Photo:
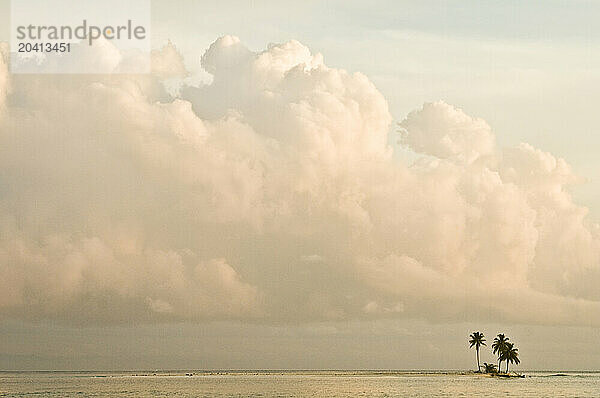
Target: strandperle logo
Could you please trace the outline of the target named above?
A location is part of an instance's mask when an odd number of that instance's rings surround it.
[[[150,72],[151,30],[150,0],[11,0],[11,44],[11,73],[83,74],[146,73]]]
[[[26,26],[21,25],[16,27],[16,38],[19,40],[25,40],[29,41],[38,40],[45,41],[50,40],[71,41],[75,39],[84,40],[91,46],[95,40],[102,38],[109,40],[120,40],[124,39],[131,40],[142,40],[146,39],[146,27],[139,25],[135,25],[132,20],[128,20],[126,24],[114,26],[107,25],[102,27],[88,24],[88,21],[84,19],[80,25],[75,27],[69,25],[57,26],[36,25],[30,24]]]

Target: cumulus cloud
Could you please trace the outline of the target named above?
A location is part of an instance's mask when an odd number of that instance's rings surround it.
[[[183,62],[183,58],[176,48],[174,44],[169,42],[159,50],[153,50],[151,54],[151,66],[152,74],[161,79],[164,79],[180,77],[185,77],[188,73]]]
[[[120,321],[125,314],[134,314],[134,319],[192,319],[232,317],[239,318],[250,318],[259,315],[256,304],[259,297],[255,288],[242,281],[236,271],[222,259],[199,261],[194,253],[188,252],[180,253],[147,248],[143,251],[129,251],[125,256],[122,247],[108,244],[98,238],[84,238],[78,241],[62,236],[48,236],[42,244],[34,245],[21,239],[4,241],[0,251],[0,260],[2,276],[0,300],[9,315],[16,316],[22,315],[31,319],[53,317],[69,320]],[[11,312],[21,310],[24,305],[28,311],[23,314]]]
[[[385,99],[365,75],[328,67],[321,56],[297,41],[270,45],[262,52],[251,52],[234,36],[218,38],[201,58],[203,68],[214,77],[209,84],[182,87],[179,95],[168,94],[163,80],[187,77],[180,54],[172,44],[153,53],[153,74],[108,76],[11,76],[0,62],[0,99],[9,98],[0,121],[0,312],[5,317],[93,322],[237,319],[258,322],[408,317],[448,322],[469,319],[556,324],[598,324],[600,298],[594,287],[600,280],[600,229],[571,198],[567,186],[578,181],[565,161],[524,143],[514,148],[498,148],[490,125],[445,102],[427,103],[400,122],[402,143],[423,157],[411,165],[397,160],[387,142],[392,122]]]
[[[403,129],[401,137],[403,143],[418,153],[422,153],[434,156],[441,159],[450,159],[470,163],[494,153],[495,138],[489,125],[482,119],[470,117],[462,111],[443,102],[425,103],[420,110],[411,112],[400,124]]]

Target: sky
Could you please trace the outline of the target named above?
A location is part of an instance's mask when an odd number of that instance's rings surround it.
[[[518,345],[523,369],[598,369],[600,324],[600,162],[595,155],[600,81],[600,31],[593,19],[600,5],[590,1],[425,1],[377,2],[377,7],[351,1],[312,2],[156,1],[152,3],[152,73],[147,75],[10,75],[7,66],[8,45],[0,47],[0,369],[300,369],[465,369],[473,366],[475,356],[466,343],[469,333],[481,329],[490,343],[496,333],[505,333]],[[130,61],[101,46],[93,58],[118,65]],[[0,2],[0,26],[7,27],[8,2]],[[484,351],[482,359],[493,362],[492,354]],[[9,40],[4,28],[0,41]]]

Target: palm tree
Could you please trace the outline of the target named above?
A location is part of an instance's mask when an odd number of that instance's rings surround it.
[[[500,370],[501,366],[501,355],[504,350],[509,339],[503,334],[498,334],[496,338],[494,340],[492,345],[493,353],[497,355],[498,357],[498,371]]]
[[[497,369],[495,364],[492,364],[484,362],[484,372],[487,373],[497,373]]]
[[[476,348],[477,364],[477,372],[480,372],[479,350],[480,346],[485,346],[485,339],[483,333],[478,332],[474,332],[469,336],[470,338],[469,342],[470,344],[470,348],[474,347]]]
[[[520,363],[518,350],[519,349],[515,348],[513,343],[506,343],[506,346],[504,351],[502,352],[501,357],[502,360],[506,360],[507,364],[506,369],[506,373],[510,372],[509,371],[509,363],[513,363],[518,365]]]

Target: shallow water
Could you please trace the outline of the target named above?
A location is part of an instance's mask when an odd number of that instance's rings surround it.
[[[443,372],[343,371],[300,372],[296,371],[218,372],[193,372],[193,376],[186,376],[184,371],[163,372],[0,372],[0,397],[213,397],[433,397],[600,397],[600,372],[526,372],[529,377],[522,379],[497,379],[474,375]]]

